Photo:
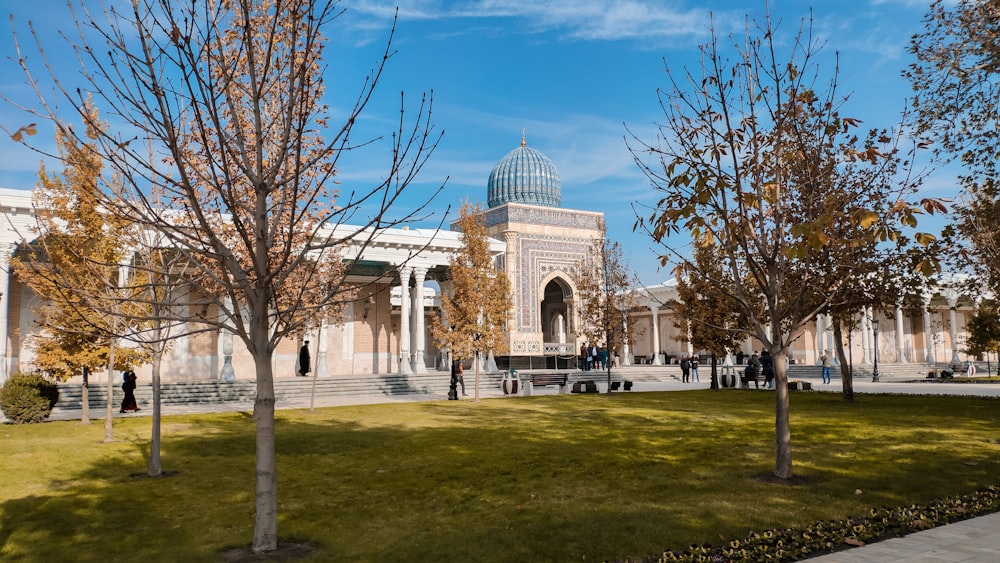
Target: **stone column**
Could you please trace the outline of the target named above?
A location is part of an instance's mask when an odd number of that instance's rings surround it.
[[[630,350],[629,345],[627,337],[622,343],[621,358],[621,367],[633,365],[630,359]],[[628,331],[627,329],[629,320],[627,316],[624,321],[626,329],[625,332],[627,335]]]
[[[960,362],[957,338],[957,303],[959,294],[954,288],[947,288],[944,293],[949,309],[949,333],[951,344],[952,358],[950,363],[957,364],[962,363]]]
[[[414,360],[413,364],[415,373],[427,373],[425,358],[425,318],[424,295],[424,284],[427,271],[427,268],[419,267],[414,269],[415,278],[414,301],[414,311],[413,313],[415,321],[414,334]]]
[[[410,296],[409,287],[412,268],[407,266],[400,270],[401,289],[400,296],[400,326],[399,349],[399,373],[405,375],[413,373],[411,364],[410,345],[410,325],[411,321],[410,308]]]
[[[820,357],[824,352],[824,340],[826,329],[824,322],[824,314],[817,314],[815,322],[816,337],[815,341],[816,347],[815,353],[816,363],[818,366],[820,363]]]
[[[317,378],[329,378],[330,375],[327,363],[328,341],[327,319],[324,316],[320,321],[317,331],[317,356],[315,368],[315,374]],[[349,313],[348,319],[353,319],[353,309]],[[353,302],[349,305],[353,308]]]
[[[928,291],[923,294],[923,321],[925,337],[925,363],[936,363],[933,348],[933,342],[931,322],[930,305],[932,294]]]
[[[219,331],[221,347],[221,353],[223,357],[223,364],[219,376],[219,380],[223,382],[234,382],[236,378],[234,369],[232,365],[232,357],[234,352],[233,341],[233,333],[226,329],[220,327]],[[226,319],[225,311],[232,311],[232,300],[225,297],[219,311],[219,321]]]
[[[871,344],[872,338],[871,329],[872,331],[871,316],[873,313],[872,307],[863,307],[861,315],[860,330],[862,354],[861,364],[871,364]]]
[[[908,363],[905,347],[903,313],[901,303],[897,303],[894,313],[895,319],[896,344],[897,358],[897,363],[904,364]]]
[[[652,362],[652,365],[662,365],[660,361],[660,345],[658,321],[658,315],[659,309],[658,305],[650,305],[652,313],[652,332],[654,355]]]
[[[824,319],[823,348],[823,352],[829,352],[831,363],[837,365],[836,356],[833,351],[834,347],[833,320],[832,316],[828,315],[824,315]]]
[[[0,386],[6,382],[9,370],[8,361],[8,312],[11,292],[10,289],[10,260],[14,246],[10,245],[4,245],[0,247],[0,292],[2,292],[2,296],[0,296]]]

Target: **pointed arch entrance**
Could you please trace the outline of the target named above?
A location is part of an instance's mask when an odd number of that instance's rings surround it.
[[[576,356],[576,333],[573,288],[563,277],[556,276],[546,282],[543,289],[539,312],[540,316],[545,355],[556,358],[552,367],[556,367],[564,362],[565,358]]]

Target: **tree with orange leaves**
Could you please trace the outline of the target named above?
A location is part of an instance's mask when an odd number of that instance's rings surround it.
[[[455,359],[472,358],[475,372],[475,400],[479,401],[480,357],[487,353],[503,354],[508,350],[508,326],[512,305],[510,284],[505,271],[497,267],[495,258],[490,250],[484,219],[484,209],[467,201],[461,206],[458,226],[461,231],[462,248],[450,259],[450,292],[441,292],[441,308],[445,323],[438,322],[431,325],[432,333],[441,348],[449,350]]]

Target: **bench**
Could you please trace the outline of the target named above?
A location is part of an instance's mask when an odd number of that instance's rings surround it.
[[[568,381],[568,373],[535,373],[533,374],[526,374],[521,378],[528,380],[524,386],[524,396],[532,396],[533,387],[541,387],[559,385],[559,394],[565,394]]]
[[[628,380],[624,380],[624,382],[616,381],[611,382],[611,391],[618,391],[621,387],[622,383],[624,383],[624,391],[631,391],[634,382]]]
[[[745,371],[739,376],[743,388],[748,388],[750,383],[753,381],[755,388],[759,388],[761,384],[766,383],[766,379],[764,375],[759,371],[754,375],[747,375]]]

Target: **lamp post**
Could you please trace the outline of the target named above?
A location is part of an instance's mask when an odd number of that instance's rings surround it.
[[[878,319],[873,319],[873,335],[874,339],[873,362],[873,373],[872,382],[879,382],[878,360],[879,344],[878,334],[879,324]]]

